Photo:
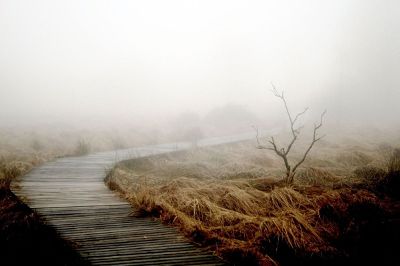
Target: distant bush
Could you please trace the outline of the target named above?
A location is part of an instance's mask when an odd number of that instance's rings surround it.
[[[126,143],[121,139],[116,137],[111,140],[113,149],[123,149],[127,147]]]
[[[42,148],[44,148],[42,143],[37,139],[33,139],[35,140],[32,140],[31,146],[34,151],[40,151],[44,149]]]
[[[369,166],[365,166],[357,168],[354,172],[355,176],[362,179],[362,186],[377,193],[381,195],[387,195],[396,198],[400,198],[400,149],[393,149],[387,159],[387,169],[385,170],[380,168]]]
[[[25,173],[30,169],[32,168],[32,164],[25,162],[3,158],[0,158],[0,187],[4,188],[8,188],[12,180],[20,176]]]
[[[388,173],[400,172],[400,149],[398,148],[393,150],[390,159],[389,157],[387,168],[388,166]]]
[[[391,196],[396,198],[400,198],[400,149],[396,148],[398,149],[394,149],[388,161],[388,172],[386,176],[382,181],[381,188],[384,192]]]
[[[86,155],[90,153],[91,149],[90,143],[83,139],[82,139],[80,140],[79,140],[75,149],[74,154],[75,155],[79,156]]]
[[[299,174],[296,178],[296,184],[303,185],[316,185],[331,186],[339,182],[339,179],[335,175],[324,169],[322,168],[308,167],[303,170],[299,172]]]
[[[193,147],[197,147],[197,143],[200,139],[204,138],[204,134],[201,128],[199,127],[193,127],[186,129],[183,133],[182,140],[190,141],[192,143]]]
[[[371,181],[378,180],[385,176],[386,175],[386,171],[383,169],[377,167],[369,166],[363,166],[355,169],[354,172],[355,176],[361,178],[366,180],[364,181]]]
[[[359,151],[352,151],[350,152],[343,152],[336,156],[336,162],[337,162],[342,165],[348,167],[362,167],[370,163],[374,160],[371,156],[363,152]]]

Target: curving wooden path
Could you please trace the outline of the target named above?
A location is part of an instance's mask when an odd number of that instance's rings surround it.
[[[49,225],[55,227],[62,237],[74,241],[78,245],[77,249],[83,257],[88,259],[93,265],[223,265],[220,259],[192,244],[180,235],[175,228],[161,224],[148,218],[136,218],[128,215],[133,211],[130,204],[118,197],[105,186],[104,179],[107,169],[111,168],[116,162],[127,159],[143,157],[191,148],[189,143],[173,143],[99,153],[82,157],[71,157],[58,159],[34,169],[17,183],[12,185],[12,191],[45,218]],[[198,146],[207,146],[239,141],[254,138],[254,134],[245,134],[230,137],[206,139],[199,142]]]

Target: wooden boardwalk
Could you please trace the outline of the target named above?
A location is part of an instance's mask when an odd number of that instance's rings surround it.
[[[148,218],[138,218],[128,215],[133,211],[130,204],[118,197],[105,186],[104,179],[107,169],[111,168],[116,162],[127,159],[143,157],[186,149],[191,145],[187,143],[175,143],[98,153],[82,157],[72,157],[62,158],[45,164],[33,170],[12,187],[12,191],[45,218],[49,225],[54,226],[62,236],[77,243],[80,254],[94,265],[220,265],[224,263],[218,258],[194,245],[179,234],[175,228],[161,224]],[[199,142],[199,146],[209,146],[249,139],[251,135],[245,134],[239,136],[208,139]]]

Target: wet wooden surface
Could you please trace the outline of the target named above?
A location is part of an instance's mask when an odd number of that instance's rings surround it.
[[[161,224],[148,218],[138,218],[128,215],[134,211],[131,206],[108,189],[104,183],[106,171],[119,161],[127,159],[137,158],[187,149],[192,145],[188,143],[173,143],[99,153],[80,157],[68,157],[55,160],[34,169],[12,186],[13,192],[45,218],[49,225],[55,227],[62,236],[77,243],[79,253],[94,265],[219,265],[224,264],[221,260],[191,243],[179,234],[175,228]],[[255,137],[249,133],[233,137],[217,138],[203,140],[198,143],[199,146],[207,146],[239,141]]]

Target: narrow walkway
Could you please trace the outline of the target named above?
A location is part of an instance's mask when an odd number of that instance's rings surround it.
[[[132,212],[131,206],[108,189],[103,182],[107,170],[120,160],[143,157],[187,149],[191,146],[187,143],[176,143],[99,153],[82,157],[62,158],[34,169],[17,183],[12,186],[12,191],[45,218],[50,225],[55,227],[62,236],[77,243],[80,254],[94,265],[219,265],[223,264],[218,258],[192,244],[178,233],[175,228],[161,224],[148,218],[136,218],[128,215]],[[244,134],[232,137],[206,139],[199,142],[198,146],[208,146],[250,139],[255,134]]]

